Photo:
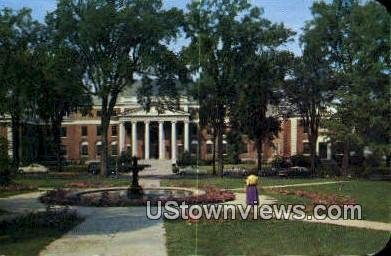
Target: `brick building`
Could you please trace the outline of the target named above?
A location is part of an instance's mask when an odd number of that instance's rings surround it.
[[[187,151],[193,154],[198,154],[200,159],[207,160],[212,158],[213,144],[207,129],[199,130],[198,109],[198,103],[185,98],[181,98],[179,109],[174,111],[168,110],[161,112],[153,105],[148,113],[136,102],[135,89],[124,91],[118,99],[114,115],[111,120],[109,131],[109,155],[116,156],[125,150],[142,159],[156,159],[176,161],[182,152]],[[94,100],[93,108],[90,114],[86,115],[75,113],[65,117],[62,127],[62,146],[64,155],[67,160],[77,163],[100,158],[101,137],[100,132],[100,108],[98,100]],[[263,148],[263,159],[270,161],[276,156],[290,156],[298,154],[305,154],[309,153],[308,139],[299,118],[290,118],[281,121],[282,129],[275,141],[265,144]],[[253,142],[244,137],[242,141],[244,150],[240,156],[242,160],[254,161],[258,158]],[[317,145],[317,151],[320,158],[331,159],[331,147],[321,130]],[[9,142],[9,154],[12,154],[12,136],[9,119],[2,119],[0,123],[0,136],[6,137]],[[223,143],[225,152],[228,143],[225,139]]]

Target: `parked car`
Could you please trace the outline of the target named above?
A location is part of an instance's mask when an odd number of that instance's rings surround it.
[[[265,177],[276,176],[278,173],[279,172],[277,168],[273,167],[270,167],[266,168],[261,168],[263,169],[259,172],[258,173],[259,176]]]
[[[88,167],[87,166],[88,173],[90,173],[96,175],[100,173],[100,161],[98,160],[89,160],[91,161],[87,161],[86,163]],[[110,165],[109,166],[110,175],[115,175],[117,174],[117,170],[116,166]]]
[[[224,169],[223,174],[223,176],[230,176],[243,177],[248,175],[249,174],[248,170],[242,167],[234,167],[230,168]]]
[[[24,167],[21,167],[18,169],[19,173],[25,174],[40,173],[48,173],[48,168],[44,166],[39,164],[34,163]]]
[[[310,172],[308,168],[304,167],[294,166],[296,167],[292,167],[285,169],[279,171],[278,174],[279,177],[308,177],[310,176]]]
[[[180,167],[177,173],[177,174],[182,176],[187,175],[206,175],[207,173],[207,171],[203,169],[200,169],[196,167],[186,166],[188,167],[181,168]]]

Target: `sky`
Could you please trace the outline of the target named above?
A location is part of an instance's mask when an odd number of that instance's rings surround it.
[[[310,20],[312,16],[311,13],[310,8],[314,0],[249,0],[252,4],[263,8],[265,17],[273,22],[277,22],[278,23],[283,22],[285,26],[297,32],[294,42],[288,43],[284,48],[292,51],[297,55],[301,55],[301,51],[299,45],[298,38],[301,32],[301,28],[303,28],[306,20]],[[46,13],[54,10],[56,6],[56,0],[0,0],[0,9],[7,7],[17,10],[23,7],[27,7],[32,9],[32,14],[34,18],[43,21]],[[165,7],[168,8],[175,7],[185,9],[187,4],[192,0],[163,0]],[[182,38],[177,40],[176,44],[174,45],[174,49],[176,50],[180,49],[182,45],[186,44],[186,40]]]

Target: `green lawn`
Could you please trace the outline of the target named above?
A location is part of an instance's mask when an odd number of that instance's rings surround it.
[[[386,181],[374,181],[356,180],[346,183],[332,184],[326,185],[298,187],[290,188],[290,190],[301,190],[328,193],[333,193],[354,198],[362,207],[362,219],[386,222],[391,222],[391,198],[388,196],[391,190],[391,183]],[[283,202],[298,203],[306,199],[292,195],[285,195],[267,192],[266,193],[271,195]]]
[[[81,222],[83,220],[72,214],[63,214],[63,213],[47,216],[45,217],[46,213],[39,214],[32,214],[19,218],[12,222],[8,222],[8,224],[0,223],[0,255],[14,256],[25,255],[39,255],[40,251],[53,241],[57,239]]]
[[[26,190],[10,191],[1,191],[0,189],[0,198],[3,198],[11,196],[20,194],[32,192],[37,190],[35,189],[28,189]]]
[[[301,190],[328,193],[333,193],[354,198],[362,207],[362,214],[363,219],[376,221],[391,222],[391,199],[388,195],[391,190],[391,183],[386,181],[351,180],[351,181],[344,183],[297,187],[285,188],[291,190]],[[194,187],[201,187],[209,185],[227,189],[238,188],[244,188],[244,179],[236,178],[213,178],[205,178],[195,179],[187,178],[169,179],[163,180],[161,184],[165,186]],[[285,195],[274,192],[267,189],[263,189],[265,186],[295,184],[328,181],[333,181],[329,179],[290,179],[268,178],[260,178],[260,185],[261,193],[277,198],[280,203],[296,203],[309,204],[309,199],[293,195]]]
[[[217,177],[211,177],[199,176],[199,178],[195,177],[189,177],[181,178],[183,177],[178,177],[174,179],[165,179],[161,181],[161,186],[166,186],[193,187],[214,186],[221,188],[228,189],[245,188],[245,178]],[[296,184],[305,183],[319,182],[332,181],[331,179],[309,179],[302,178],[292,179],[286,179],[266,177],[261,177],[259,187],[261,188],[265,186],[280,185]]]
[[[165,221],[165,225],[167,234],[167,245],[169,255],[277,255],[283,254],[300,255],[363,255],[376,252],[383,248],[389,239],[389,233],[385,232],[362,229],[342,227],[330,225],[305,223],[297,221],[242,221],[237,220],[220,223],[215,222],[213,223],[204,222],[190,225],[184,221]]]

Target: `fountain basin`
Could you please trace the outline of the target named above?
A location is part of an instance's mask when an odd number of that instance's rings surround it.
[[[115,187],[113,188],[87,189],[85,190],[63,190],[65,189],[53,190],[48,192],[40,198],[40,202],[51,205],[69,205],[82,206],[107,207],[146,206],[148,201],[152,205],[156,205],[160,202],[163,204],[169,201],[174,201],[179,204],[183,202],[190,204],[217,203],[234,200],[236,196],[231,192],[225,191],[214,188],[207,188],[203,190],[188,188],[165,187],[151,188],[143,188],[143,194],[136,197],[128,197],[128,191],[129,187]]]

